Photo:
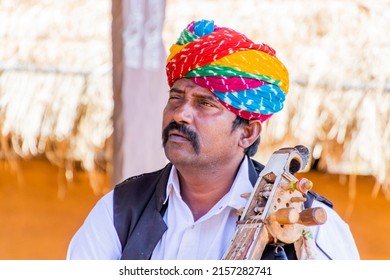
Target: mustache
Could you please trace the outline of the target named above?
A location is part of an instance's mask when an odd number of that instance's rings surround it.
[[[196,154],[200,153],[199,152],[199,142],[197,133],[192,130],[187,126],[183,124],[180,124],[176,122],[171,122],[164,128],[162,134],[163,144],[164,148],[168,140],[169,134],[170,131],[175,130],[179,131],[182,134],[188,138],[192,145]]]

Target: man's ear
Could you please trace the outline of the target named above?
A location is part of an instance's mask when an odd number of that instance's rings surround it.
[[[262,129],[262,125],[260,121],[258,120],[252,120],[247,124],[243,125],[243,129],[240,141],[239,140],[239,145],[243,148],[245,149],[252,145],[260,135]]]

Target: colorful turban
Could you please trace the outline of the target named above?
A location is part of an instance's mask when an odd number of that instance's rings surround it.
[[[247,120],[257,119],[264,122],[273,114],[281,110],[287,93],[289,84],[288,71],[275,55],[275,51],[265,44],[256,44],[242,34],[231,29],[214,25],[214,21],[203,20],[191,23],[182,32],[178,40],[170,49],[170,54],[167,60],[166,69],[169,87],[171,88],[175,81],[181,78],[190,78],[198,85],[209,89],[227,109]]]

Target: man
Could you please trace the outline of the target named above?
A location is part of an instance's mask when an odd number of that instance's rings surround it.
[[[170,162],[167,166],[158,171],[130,178],[121,183],[99,201],[72,240],[68,252],[67,259],[221,259],[229,246],[236,228],[237,210],[244,207],[248,201],[240,195],[251,192],[262,165],[249,158],[255,154],[260,139],[261,123],[282,109],[288,89],[288,73],[285,67],[277,58],[273,49],[264,44],[255,44],[244,35],[231,29],[216,26],[213,21],[191,22],[182,33],[176,44],[172,46],[170,55],[167,60],[167,75],[170,88],[168,101],[163,113],[163,126],[162,137],[165,153]],[[328,220],[325,224],[311,229],[314,234],[316,257],[326,259],[358,259],[359,255],[349,227],[331,208],[325,199],[318,195],[311,206],[320,206],[326,209]],[[286,255],[291,259],[296,259],[298,255],[293,246],[286,246]],[[262,258],[273,258],[272,249],[267,248]]]

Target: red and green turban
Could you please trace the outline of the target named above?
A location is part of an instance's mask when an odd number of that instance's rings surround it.
[[[191,23],[182,32],[178,40],[170,49],[170,54],[167,60],[166,69],[169,87],[172,87],[175,81],[181,78],[190,78],[198,85],[209,89],[227,109],[247,120],[257,119],[263,121],[282,109],[288,89],[289,84],[288,71],[275,55],[275,51],[265,44],[256,44],[244,35],[229,28],[215,26],[213,21],[203,20]]]

